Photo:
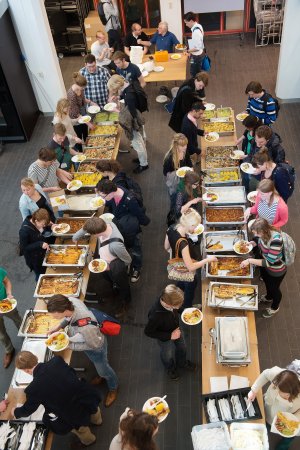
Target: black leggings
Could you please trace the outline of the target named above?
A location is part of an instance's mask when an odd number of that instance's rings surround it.
[[[267,293],[266,298],[270,300],[272,299],[273,301],[271,307],[273,310],[277,310],[280,304],[282,298],[282,294],[280,290],[280,286],[286,274],[286,272],[282,275],[278,277],[277,277],[270,275],[266,268],[262,267],[261,268],[261,275],[266,286]]]
[[[85,124],[76,124],[78,125],[74,125],[74,130],[77,136],[85,142],[88,135],[88,126]]]

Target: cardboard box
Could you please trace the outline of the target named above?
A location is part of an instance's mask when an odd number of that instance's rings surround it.
[[[89,37],[93,37],[95,36],[97,31],[102,30],[100,31],[105,31],[105,28],[100,20],[99,16],[97,11],[91,11],[84,21],[85,34]]]

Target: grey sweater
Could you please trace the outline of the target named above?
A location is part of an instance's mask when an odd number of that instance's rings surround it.
[[[105,222],[112,227],[112,233],[109,239],[118,238],[122,240],[122,242],[112,242],[108,244],[110,253],[115,256],[122,261],[128,266],[131,262],[131,257],[126,249],[125,245],[124,244],[124,240],[120,232],[115,224],[111,222]],[[86,233],[83,229],[81,229],[75,233],[73,237],[73,241],[75,242],[79,240],[84,237]],[[98,244],[100,247],[100,241],[98,238]]]

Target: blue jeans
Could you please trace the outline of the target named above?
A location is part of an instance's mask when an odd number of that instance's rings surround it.
[[[130,254],[132,258],[132,262],[131,265],[132,269],[136,269],[136,270],[140,271],[142,267],[142,259],[143,259],[141,242],[139,236],[140,235],[136,235],[133,246],[129,249]]]
[[[108,362],[107,355],[107,341],[105,337],[103,345],[100,349],[94,350],[84,350],[85,353],[88,357],[94,364],[97,371],[98,375],[106,379],[109,391],[117,389],[118,385],[118,380],[116,375],[114,371],[111,367]]]
[[[176,340],[171,340],[165,341],[157,340],[158,344],[160,348],[160,354],[161,360],[163,364],[167,371],[174,370],[178,367],[185,367],[187,362],[186,355],[186,346],[182,332],[180,338]]]
[[[183,308],[187,308],[192,307],[193,302],[195,293],[195,291],[197,284],[197,275],[196,273],[194,279],[192,282],[188,282],[178,281],[175,285],[180,288],[184,293],[184,299]]]
[[[191,55],[190,62],[190,73],[192,77],[195,77],[197,73],[201,72],[202,70],[202,60],[204,59],[205,55],[204,51],[201,55],[197,56],[195,56]]]

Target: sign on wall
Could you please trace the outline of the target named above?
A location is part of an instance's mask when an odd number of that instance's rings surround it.
[[[184,0],[184,13],[191,11],[195,13],[207,13],[216,12],[231,11],[244,10],[244,0],[188,0]]]

